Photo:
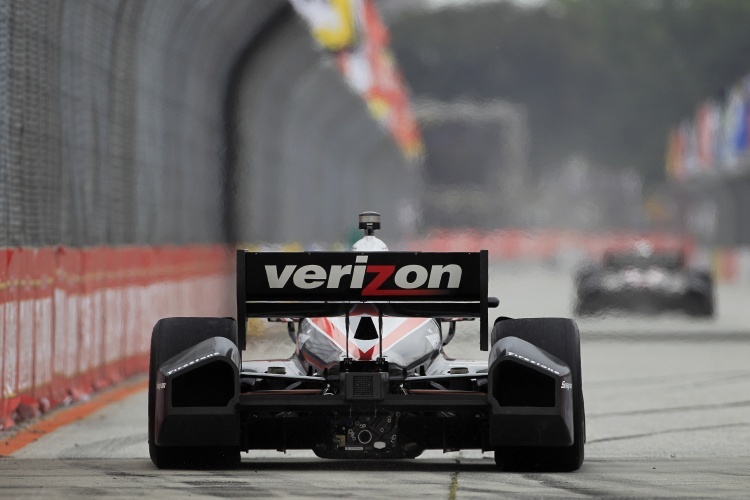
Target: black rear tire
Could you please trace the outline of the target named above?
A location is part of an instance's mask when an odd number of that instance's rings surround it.
[[[715,314],[714,283],[712,275],[706,271],[696,270],[691,272],[690,276],[691,280],[696,279],[702,281],[703,285],[700,289],[688,291],[685,297],[684,309],[687,314],[694,317],[712,318]]]
[[[495,448],[495,461],[500,469],[510,471],[535,471],[566,472],[580,469],[584,459],[585,427],[585,412],[582,385],[582,376],[579,332],[575,322],[566,318],[530,318],[496,322],[491,334],[491,339],[493,344],[502,338],[510,336],[517,337],[534,345],[563,361],[570,367],[573,387],[574,427],[574,443],[569,446],[504,446]]]
[[[586,301],[580,301],[576,303],[575,310],[575,315],[579,317],[589,316],[593,316],[597,313],[596,309]]]
[[[702,298],[689,301],[685,308],[687,315],[698,318],[712,318],[714,315],[714,303],[709,299]]]
[[[208,447],[174,446],[168,447],[155,445],[155,389],[157,369],[161,364],[183,351],[201,342],[214,337],[225,337],[238,346],[237,322],[231,318],[217,318],[189,317],[187,318],[167,318],[159,320],[152,331],[149,370],[148,405],[148,433],[149,451],[152,462],[159,468],[227,468],[236,467],[240,462],[240,447]]]

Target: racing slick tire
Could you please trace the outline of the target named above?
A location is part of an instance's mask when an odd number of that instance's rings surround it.
[[[700,282],[699,288],[689,290],[685,295],[683,299],[683,309],[685,313],[692,317],[711,318],[715,315],[714,286],[714,282],[713,278],[709,272],[701,270],[695,270],[690,273],[690,280]]]
[[[496,321],[491,334],[492,344],[505,337],[513,336],[533,344],[566,363],[570,367],[573,387],[574,443],[569,446],[503,446],[494,448],[496,465],[502,470],[511,471],[542,471],[567,472],[579,469],[584,459],[585,427],[585,414],[583,393],[579,331],[576,324],[569,318],[531,318]]]
[[[712,299],[710,298],[699,296],[694,297],[689,297],[686,301],[685,310],[688,315],[693,317],[708,318],[712,318],[714,315],[714,304]]]
[[[581,300],[576,303],[575,308],[575,315],[579,317],[592,316],[596,315],[599,311],[594,305],[587,301]]]
[[[148,431],[149,453],[152,461],[159,469],[180,468],[230,468],[238,466],[241,460],[239,447],[222,447],[158,446],[155,442],[155,386],[158,367],[164,362],[188,348],[212,337],[225,337],[238,346],[237,322],[232,318],[184,317],[160,319],[152,331],[149,370],[148,405]]]

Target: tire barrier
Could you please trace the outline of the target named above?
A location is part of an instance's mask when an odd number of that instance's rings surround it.
[[[62,247],[0,249],[0,345],[2,349],[0,357],[0,431],[52,408],[87,398],[88,394],[130,376],[147,372],[151,330],[158,319],[168,316],[234,316],[234,277],[232,248],[216,246],[153,247],[99,247],[82,249]]]

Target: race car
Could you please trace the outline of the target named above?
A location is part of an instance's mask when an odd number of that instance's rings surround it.
[[[579,269],[575,278],[576,295],[575,312],[580,316],[601,314],[616,311],[636,312],[646,314],[655,314],[672,311],[683,312],[695,317],[712,317],[714,313],[714,288],[711,274],[707,271],[689,267],[681,251],[655,252],[650,245],[639,241],[631,251],[606,253],[600,265],[589,265]]]
[[[574,471],[584,460],[585,420],[579,335],[575,322],[568,318],[496,319],[489,333],[488,308],[498,306],[498,300],[488,296],[488,251],[443,253],[390,251],[373,233],[380,227],[380,215],[374,212],[360,213],[360,226],[366,234],[349,252],[237,252],[237,318],[165,318],[155,325],[151,341],[148,406],[149,456],[158,468],[237,467],[242,451],[304,449],[326,459],[411,459],[428,449],[448,451],[471,449],[493,452],[498,467],[505,470]],[[252,348],[247,341],[247,318],[264,318],[287,323],[295,352],[287,359],[252,360]],[[480,349],[489,353],[486,360],[452,359],[443,349],[456,334],[456,321],[477,319]]]

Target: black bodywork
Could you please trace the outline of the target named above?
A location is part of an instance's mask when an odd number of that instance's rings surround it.
[[[668,252],[643,255],[627,252],[606,254],[600,264],[588,264],[577,271],[575,278],[576,296],[575,311],[577,315],[597,315],[612,312],[624,311],[645,314],[660,314],[666,312],[680,312],[693,316],[711,317],[714,313],[714,286],[712,277],[708,271],[693,268],[687,265],[683,254],[679,252]]]
[[[207,318],[168,318],[157,323],[152,340],[152,374],[149,390],[149,439],[152,459],[160,468],[187,465],[184,456],[231,456],[239,460],[239,451],[309,449],[324,458],[416,458],[424,449],[496,451],[498,464],[507,468],[549,468],[553,470],[576,470],[582,462],[585,436],[578,333],[571,319],[512,320],[500,317],[489,338],[487,311],[498,303],[487,295],[487,252],[465,253],[362,252],[259,253],[239,251],[237,258],[238,322],[223,318],[203,337],[197,332],[192,346],[171,353],[169,336],[180,336],[187,326],[199,333]],[[366,303],[379,343],[369,359],[355,359],[348,350],[327,363],[301,355],[299,333],[311,318],[344,317],[348,338],[352,312]],[[290,359],[241,361],[241,353],[245,348],[247,318],[273,318],[291,323],[290,334],[297,339],[297,351]],[[383,351],[383,324],[388,317],[425,318],[425,327],[441,339],[433,352],[416,352],[410,359]],[[441,349],[454,333],[455,320],[478,318],[481,349],[490,351],[487,361],[452,360]],[[536,345],[548,337],[552,339],[545,350]]]

